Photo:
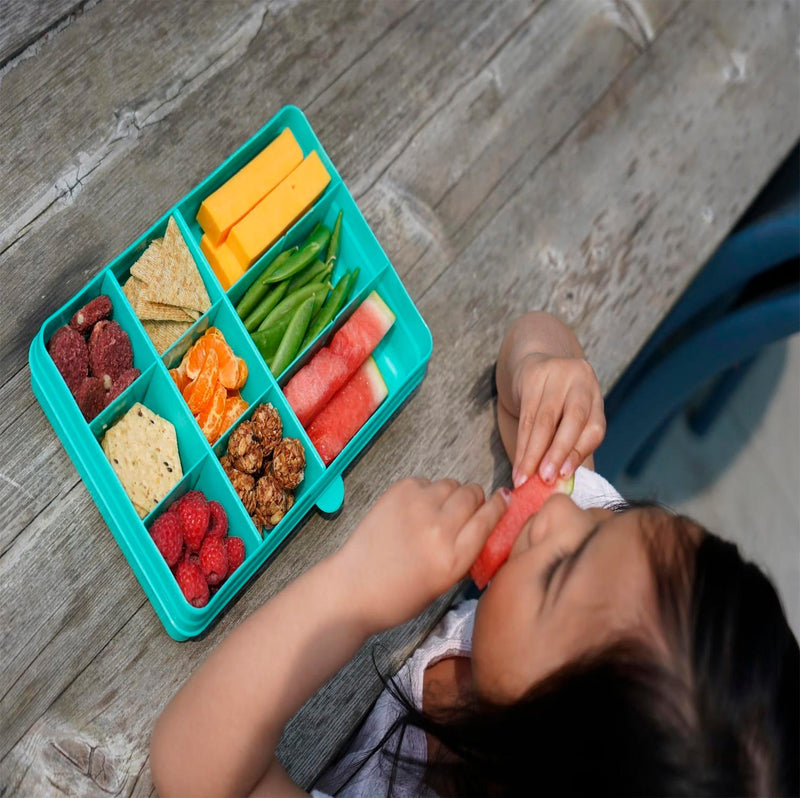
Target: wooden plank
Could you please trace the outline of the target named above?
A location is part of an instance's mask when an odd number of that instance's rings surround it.
[[[13,542],[50,503],[57,500],[76,485],[79,478],[73,465],[35,400],[30,388],[29,369],[25,367],[0,389],[0,434],[7,445],[0,471],[0,504],[3,508],[4,523],[0,527],[0,557],[11,546]]]
[[[1,0],[0,9],[0,76],[4,67],[11,59],[22,57],[23,51],[28,50],[23,57],[29,58],[37,56],[48,40],[62,31],[80,14],[88,3],[71,0],[50,0],[46,3],[32,3],[25,0]]]
[[[416,294],[426,318],[434,320],[435,356],[421,390],[347,477],[348,503],[335,526],[313,518],[281,553],[280,568],[268,569],[204,642],[183,646],[169,664],[191,668],[235,621],[309,564],[309,556],[322,556],[347,535],[365,506],[404,468],[435,476],[447,472],[485,484],[507,479],[508,469],[499,456],[485,376],[505,324],[518,310],[538,304],[567,310],[599,360],[609,364],[602,376],[606,385],[644,326],[635,308],[653,306],[654,322],[664,303],[659,290],[676,290],[727,229],[789,139],[797,136],[798,124],[792,109],[776,111],[775,99],[791,89],[792,9],[784,4],[757,16],[751,8],[726,6],[722,28],[713,6],[694,7],[674,21],[648,52],[638,58],[582,125],[557,141],[544,161],[531,155],[509,168],[468,222],[444,272],[439,268]],[[65,736],[82,737],[87,729],[101,729],[117,774],[103,783],[117,783],[126,748],[118,744],[111,726],[98,726],[86,708],[90,688],[112,690],[128,662],[163,664],[154,650],[167,641],[146,604],[84,668],[57,661],[53,678],[68,689],[54,702],[26,676],[35,705],[30,717]],[[289,762],[291,772],[304,784],[336,742],[333,733],[320,742],[317,730],[342,717],[340,697],[351,693],[354,678],[370,685],[370,664],[363,653],[345,680],[328,685],[329,702],[311,703],[294,721],[282,749],[298,757]],[[17,727],[30,729],[0,764],[0,781],[5,784],[44,784],[53,767],[42,765],[40,741],[55,739],[17,721]],[[744,47],[754,71],[732,81],[730,53]],[[158,645],[133,640],[137,615],[148,613]],[[477,277],[497,253],[507,254],[506,265],[488,285]],[[707,198],[696,186],[715,185],[726,202],[703,215]],[[120,641],[122,671],[102,671],[110,649]],[[653,145],[631,171],[630,146]],[[676,232],[658,235],[664,225],[678,226],[684,251],[674,252]],[[68,547],[58,554],[74,568],[80,553]],[[599,215],[610,203],[620,204],[604,227]],[[737,124],[746,111],[769,125]],[[452,369],[452,362],[477,364],[473,372]],[[594,281],[593,291],[574,291],[588,277]],[[615,294],[636,297],[637,302],[615,304]],[[67,645],[77,637],[72,629],[56,642]],[[642,186],[652,186],[655,194],[642,203]],[[317,747],[300,751],[299,742],[316,739]],[[58,665],[70,669],[67,682],[59,681]],[[641,253],[648,255],[648,263],[637,272]],[[142,763],[143,740],[139,736],[137,762]],[[123,696],[119,710],[137,699]],[[115,579],[126,569],[123,562],[113,573]],[[131,683],[150,685],[137,674]],[[654,264],[663,255],[665,273]],[[165,701],[173,685],[157,696]],[[426,440],[426,451],[412,442]],[[2,706],[16,708],[20,698]],[[42,550],[31,544],[25,552]]]

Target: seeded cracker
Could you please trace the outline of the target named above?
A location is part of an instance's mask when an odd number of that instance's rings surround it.
[[[182,477],[182,471],[174,426],[168,421],[155,414],[141,403],[137,403],[106,432],[101,444],[104,452],[140,517],[150,512],[156,505]]]
[[[153,260],[140,258],[131,269],[131,274],[143,280],[147,285],[143,293],[144,298],[152,302],[190,308],[202,313],[209,309],[210,301],[204,285],[193,259],[181,235],[174,217],[170,217],[161,247],[159,264]]]

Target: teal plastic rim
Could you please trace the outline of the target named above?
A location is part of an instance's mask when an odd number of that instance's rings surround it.
[[[314,507],[327,514],[336,512],[344,501],[343,471],[370,443],[423,378],[433,345],[431,333],[302,111],[294,106],[285,107],[88,283],[81,291],[46,319],[31,343],[29,354],[32,389],[169,635],[179,641],[200,635],[263,568],[294,529]],[[201,201],[240,169],[288,126],[305,154],[316,149],[332,179],[318,200],[226,293],[199,247],[202,231],[195,219]],[[234,309],[248,287],[279,252],[303,240],[319,220],[331,228],[339,211],[343,211],[340,252],[333,278],[357,267],[360,271],[349,301],[337,316],[276,380],[271,374]],[[330,337],[372,290],[378,291],[397,319],[373,354],[389,391],[384,402],[329,466],[324,466],[281,391],[281,387]],[[305,479],[296,490],[294,506],[277,526],[262,535],[249,517],[219,462],[232,429],[262,402],[271,402],[281,415],[285,436],[299,438],[306,449]],[[75,311],[101,293],[111,297],[113,317],[131,337],[135,365],[142,376],[87,424],[45,347],[57,328],[68,323]],[[150,538],[149,529],[155,519],[178,498],[194,488],[222,504],[229,518],[229,534],[244,540],[246,559],[202,608],[192,607],[184,598],[170,570]],[[169,216],[174,216],[210,296],[211,307],[168,349],[160,356],[121,290],[131,266],[154,238],[163,236]],[[175,425],[184,476],[145,518],[141,520],[99,445],[106,430],[136,402],[140,402]],[[237,355],[247,360],[248,380],[240,393],[250,406],[212,447],[206,440],[168,372],[209,326],[218,326]]]

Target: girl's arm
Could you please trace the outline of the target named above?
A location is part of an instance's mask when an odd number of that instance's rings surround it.
[[[605,431],[602,393],[594,372],[572,330],[548,312],[531,312],[515,321],[503,340],[497,362],[496,375],[498,394],[498,426],[502,440],[513,466],[512,477],[515,487],[537,472],[546,483],[560,477],[569,477],[581,463],[593,468],[592,454],[602,441]]]
[[[463,578],[506,506],[500,495],[486,502],[479,485],[460,485],[454,480],[405,480],[391,487],[376,503],[339,552],[325,559],[284,589],[231,633],[189,680],[159,717],[151,739],[151,771],[159,796],[231,796],[303,793],[287,777],[273,755],[284,726],[305,701],[356,653],[370,635],[413,618],[435,598]]]

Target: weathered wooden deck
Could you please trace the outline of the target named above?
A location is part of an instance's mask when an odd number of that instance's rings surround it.
[[[0,468],[0,795],[150,795],[147,743],[153,719],[189,673],[233,626],[305,568],[339,546],[373,500],[393,480],[412,473],[476,480],[488,489],[510,478],[493,422],[488,376],[503,331],[512,317],[529,308],[550,308],[574,326],[607,389],[800,135],[797,2],[642,0],[324,2],[313,0],[155,2],[151,0],[0,0],[0,427],[3,453]],[[289,103],[302,107],[433,331],[434,354],[420,389],[345,477],[346,505],[335,522],[312,515],[222,620],[200,642],[176,643],[167,636],[31,392],[26,349],[42,321],[279,109]],[[380,686],[369,656],[370,644],[296,715],[278,751],[292,777],[307,786],[374,699]],[[442,601],[414,623],[381,636],[388,663],[401,661],[442,612]]]

